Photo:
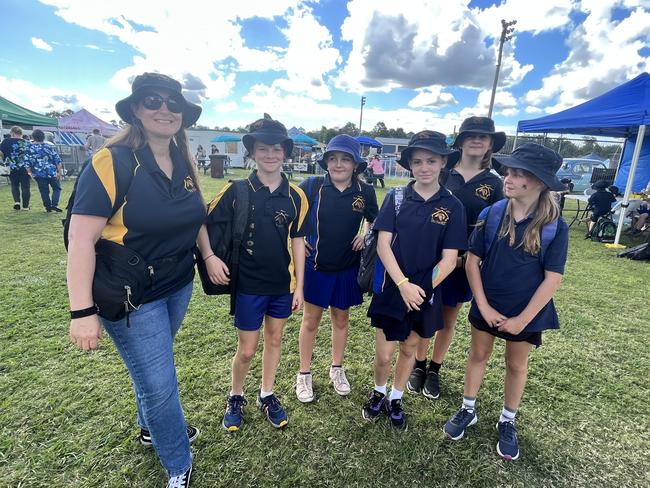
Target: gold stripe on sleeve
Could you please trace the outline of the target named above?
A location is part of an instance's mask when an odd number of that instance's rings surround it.
[[[111,202],[111,207],[114,207],[117,193],[114,165],[111,153],[107,148],[103,148],[94,155],[92,159],[92,163],[93,168],[104,188]]]

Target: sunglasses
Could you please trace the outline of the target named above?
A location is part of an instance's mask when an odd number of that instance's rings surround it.
[[[149,110],[157,110],[161,108],[164,102],[165,103],[169,112],[176,113],[182,113],[184,106],[183,102],[175,98],[171,97],[165,98],[159,95],[155,94],[156,95],[148,95],[143,97],[141,101],[143,107]]]

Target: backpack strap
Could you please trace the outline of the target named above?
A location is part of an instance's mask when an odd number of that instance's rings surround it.
[[[559,225],[559,219],[555,219],[555,220],[546,224],[542,227],[540,240],[540,244],[541,248],[539,254],[540,260],[543,264],[546,251],[551,243],[554,239],[557,233]]]
[[[403,186],[399,186],[394,188],[394,200],[395,215],[396,217],[399,213],[403,202],[404,194],[404,188]]]
[[[484,209],[479,216],[479,220],[484,220],[485,224],[484,239],[484,256],[487,256],[495,240],[503,218],[507,205],[508,201],[507,199],[503,199],[496,202],[491,206]]]
[[[239,270],[239,265],[241,246],[248,222],[250,211],[250,197],[248,187],[248,181],[244,179],[232,181],[235,193],[235,197],[234,214],[232,224],[232,241],[230,270],[230,283],[231,287],[230,300],[230,314],[233,315],[235,311],[236,295],[238,286]]]

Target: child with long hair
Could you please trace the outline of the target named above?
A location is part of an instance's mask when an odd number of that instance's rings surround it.
[[[520,455],[515,419],[527,378],[529,352],[542,344],[542,330],[559,328],[558,318],[552,299],[560,285],[567,255],[568,239],[568,226],[561,218],[556,200],[551,192],[560,190],[564,187],[555,175],[562,162],[561,156],[551,149],[533,143],[521,145],[509,157],[495,157],[496,162],[505,168],[504,190],[507,198],[484,210],[470,239],[466,268],[468,279],[474,296],[468,318],[472,326],[471,346],[465,372],[463,404],[457,413],[445,424],[443,430],[451,440],[461,440],[467,427],[477,423],[476,399],[496,337],[506,340],[505,363],[504,405],[497,424],[498,436],[497,452],[503,459],[516,460]]]

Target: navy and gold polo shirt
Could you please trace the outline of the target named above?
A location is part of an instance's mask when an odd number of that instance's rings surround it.
[[[240,252],[240,265],[237,292],[258,295],[278,295],[292,292],[295,287],[295,282],[290,244],[290,239],[305,236],[308,207],[307,197],[302,189],[292,183],[283,175],[281,184],[272,193],[258,178],[257,171],[253,171],[247,179],[249,186],[249,217]],[[207,221],[208,225],[228,222],[234,218],[235,193],[233,185],[228,183],[209,205]]]
[[[173,273],[158,277],[152,288],[145,291],[144,301],[149,301],[166,296],[183,287],[194,277],[193,250],[199,230],[205,220],[206,210],[201,194],[197,189],[178,148],[172,143],[170,149],[173,165],[173,171],[171,181],[159,167],[148,145],[134,152],[125,147],[104,148],[95,154],[90,165],[83,170],[78,183],[72,213],[109,218],[101,237],[127,247],[137,252],[148,261],[174,256],[178,257],[178,263]],[[118,188],[117,181],[128,183],[126,188]],[[125,194],[123,203],[115,202],[121,194]]]
[[[468,228],[467,235],[469,237],[475,225],[480,213],[483,209],[504,198],[503,187],[503,181],[488,168],[484,170],[466,182],[463,176],[454,169],[449,172],[444,186],[453,193],[462,203],[465,208]]]
[[[378,206],[374,187],[355,179],[346,190],[340,191],[332,184],[329,175],[322,177],[312,177],[299,185],[307,195],[309,200],[309,228],[307,240],[313,250],[306,261],[306,265],[323,272],[335,272],[349,269],[359,264],[360,252],[352,250],[352,241],[358,233],[363,218],[372,223],[378,214]]]

